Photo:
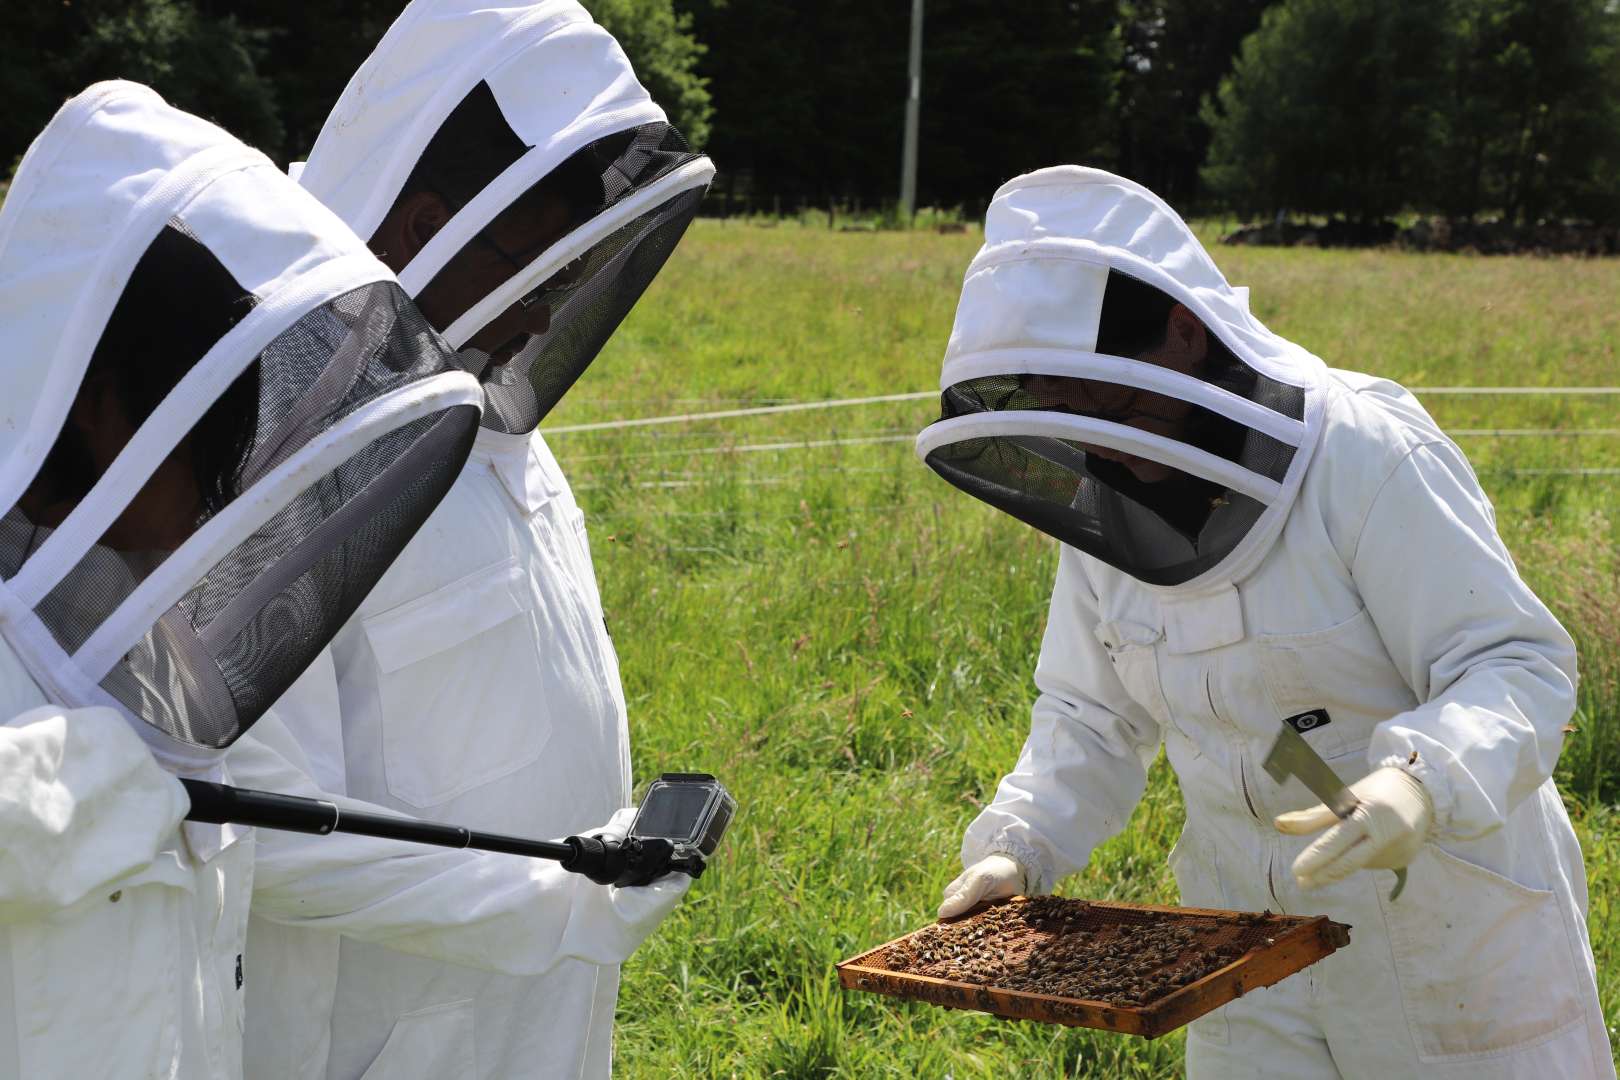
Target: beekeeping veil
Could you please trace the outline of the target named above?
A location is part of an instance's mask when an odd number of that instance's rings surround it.
[[[1302,479],[1316,437],[1325,369],[1319,359],[1266,329],[1247,309],[1247,291],[1230,287],[1186,224],[1151,192],[1125,179],[1094,169],[1061,166],[1018,177],[998,190],[987,212],[984,246],[969,266],[941,375],[942,417],[918,435],[918,456],[950,483],[1151,586],[1195,588],[1240,577],[1256,563],[1278,531]],[[1179,304],[1178,334],[1166,335],[1168,320]]]
[[[164,762],[177,769],[205,768],[283,692],[328,641],[446,491],[477,433],[480,392],[383,266],[346,227],[257,152],[131,82],[99,83],[65,105],[30,147],[0,212],[0,631],[51,700],[73,707],[108,705],[126,714]],[[172,545],[133,549],[130,521],[141,515],[170,530]],[[172,514],[146,512],[152,490],[190,492]],[[120,445],[105,439],[109,396],[132,434]]]
[[[489,245],[492,222],[533,188],[545,198],[568,193],[572,227],[542,251],[506,253],[510,276],[442,330],[458,350],[514,304],[546,304],[550,329],[533,335],[515,359],[482,369],[486,392],[485,426],[512,433],[530,432],[588,366],[665,262],[693,217],[714,170],[708,159],[693,152],[637,80],[620,46],[575,0],[492,3],[487,0],[418,0],[408,6],[347,85],[297,178],[362,237],[372,237],[402,192],[429,189],[446,197],[455,214],[400,272],[401,284],[416,298],[470,245]]]

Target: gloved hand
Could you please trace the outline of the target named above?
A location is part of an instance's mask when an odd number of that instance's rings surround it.
[[[685,873],[675,872],[664,876],[645,886],[623,887],[597,885],[578,875],[569,875],[580,899],[570,920],[562,954],[599,964],[622,963],[681,902],[694,881]],[[633,807],[617,810],[608,823],[598,828],[583,831],[579,834],[623,841],[634,819],[637,810]]]
[[[599,828],[585,831],[581,835],[598,837],[615,841],[622,841],[627,835],[637,813],[637,807],[625,807],[616,811],[605,825]]]
[[[1360,869],[1400,869],[1408,865],[1419,853],[1433,824],[1434,810],[1432,798],[1418,779],[1399,767],[1382,767],[1349,787],[1359,805],[1341,822],[1325,804],[1279,815],[1274,822],[1276,829],[1289,835],[1307,835],[1332,825],[1297,857],[1292,867],[1297,883],[1306,890],[1339,881]]]
[[[946,886],[938,913],[940,919],[950,918],[965,912],[979,902],[1019,895],[1027,888],[1028,877],[1023,867],[1008,855],[996,853],[985,857],[966,870]]]

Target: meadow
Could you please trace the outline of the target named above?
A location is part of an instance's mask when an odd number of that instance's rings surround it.
[[[667,769],[716,772],[742,804],[721,855],[679,910],[626,966],[618,1011],[617,1077],[1168,1077],[1180,1074],[1181,1037],[1152,1042],[992,1019],[839,991],[833,963],[931,920],[942,886],[958,872],[959,835],[1020,750],[1034,693],[1031,678],[1056,559],[1055,542],[950,488],[915,460],[910,438],[936,414],[932,401],[914,400],[597,431],[559,430],[595,422],[934,389],[963,270],[979,243],[978,233],[846,233],[799,225],[700,221],[614,341],[545,425],[582,505],[629,699],[637,784]],[[1417,388],[1610,386],[1620,383],[1620,262],[1212,247],[1230,281],[1250,286],[1258,317],[1336,365],[1390,376]],[[1521,570],[1581,641],[1582,700],[1558,775],[1589,861],[1592,930],[1606,1014],[1620,1022],[1620,490],[1620,396],[1419,393],[1425,404],[1472,457]],[[1162,757],[1130,825],[1059,889],[1067,895],[1174,903],[1166,856],[1183,822],[1179,793]]]

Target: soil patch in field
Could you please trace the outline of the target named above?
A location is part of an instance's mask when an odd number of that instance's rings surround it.
[[[867,961],[890,970],[988,987],[1137,1007],[1148,1005],[1225,966],[1254,949],[1266,947],[1285,920],[1268,912],[1219,919],[1153,911],[1125,912],[1113,907],[1095,907],[1084,900],[1037,896],[1017,903],[994,906],[958,920],[926,927]]]

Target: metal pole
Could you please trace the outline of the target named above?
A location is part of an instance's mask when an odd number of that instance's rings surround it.
[[[908,225],[915,213],[922,48],[922,32],[924,12],[924,0],[913,0],[910,31],[908,75],[908,95],[906,105],[900,204],[901,216]]]
[[[186,818],[201,822],[242,824],[262,828],[326,835],[334,832],[369,836],[453,848],[471,848],[569,862],[578,853],[568,842],[535,840],[470,830],[456,826],[384,814],[344,811],[328,800],[264,792],[191,779],[181,779],[192,804]]]

